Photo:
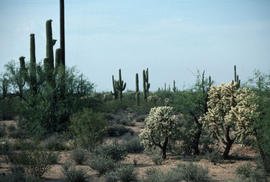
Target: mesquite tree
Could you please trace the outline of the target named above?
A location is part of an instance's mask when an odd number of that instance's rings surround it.
[[[166,160],[166,152],[169,140],[171,140],[176,134],[180,126],[178,120],[179,122],[179,118],[174,114],[173,107],[166,106],[162,106],[160,107],[155,107],[151,109],[149,114],[146,118],[146,123],[145,128],[141,130],[140,137],[145,148],[148,149],[158,147],[161,149],[162,153],[162,158]]]
[[[228,158],[231,147],[235,140],[240,139],[252,132],[252,125],[255,121],[258,116],[257,105],[253,102],[256,98],[255,93],[251,89],[245,88],[236,88],[238,87],[237,83],[230,83],[226,84],[222,84],[221,86],[212,86],[209,92],[208,91],[209,99],[207,103],[208,110],[204,116],[199,119],[203,124],[203,125],[210,133],[215,139],[217,139],[225,145],[225,149],[223,153],[224,159]]]

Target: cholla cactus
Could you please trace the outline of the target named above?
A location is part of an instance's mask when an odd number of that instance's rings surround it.
[[[245,136],[252,132],[252,124],[258,116],[257,105],[253,101],[256,97],[255,93],[251,89],[245,88],[241,88],[237,89],[238,87],[237,83],[230,83],[228,84],[223,84],[220,86],[212,86],[209,92],[209,101],[207,102],[208,108],[207,112],[200,120],[205,128],[209,131],[214,138],[217,139],[225,145],[225,149],[223,155],[224,158],[228,158],[229,153],[232,145],[236,139],[240,139]]]
[[[149,114],[146,119],[146,123],[145,128],[141,130],[141,132],[139,136],[140,137],[145,148],[148,149],[159,147],[162,151],[162,158],[165,159],[166,157],[166,151],[169,140],[173,138],[177,132],[179,128],[179,121],[178,117],[174,114],[173,108],[168,106],[164,106],[160,107],[155,107],[151,109]]]

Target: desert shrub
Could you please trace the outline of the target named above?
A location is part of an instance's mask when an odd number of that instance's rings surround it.
[[[139,138],[138,137],[134,137],[128,140],[124,141],[123,145],[126,149],[128,153],[142,153],[144,151],[144,147],[141,143]]]
[[[76,169],[71,163],[67,162],[68,163],[64,163],[62,167],[63,169],[64,178],[66,182],[86,182],[87,180],[87,176],[86,172],[82,169]]]
[[[97,147],[96,151],[95,149],[95,154],[101,156],[106,157],[104,158],[109,158],[115,161],[119,161],[124,159],[127,155],[127,153],[126,148],[122,145],[118,144],[115,140],[112,145],[102,146]]]
[[[18,138],[22,139],[23,138],[27,138],[27,135],[25,130],[19,127],[17,129],[9,132],[9,137],[16,139]]]
[[[16,150],[32,150],[37,149],[37,147],[36,143],[33,142],[33,141],[22,139],[16,139],[16,140],[13,144],[13,149]]]
[[[118,164],[112,159],[111,158],[100,155],[93,155],[89,161],[89,166],[93,169],[98,171],[100,175],[105,174],[107,172],[112,171],[116,168]]]
[[[242,178],[249,178],[251,174],[252,169],[252,165],[249,163],[245,163],[247,164],[243,164],[237,167],[236,171],[238,176]]]
[[[146,119],[146,123],[145,128],[141,130],[140,137],[145,148],[151,150],[152,148],[159,147],[162,151],[162,158],[166,160],[166,156],[167,148],[169,140],[173,139],[174,137],[177,133],[180,127],[179,119],[178,118],[174,113],[173,108],[168,106],[164,106],[160,107],[156,107],[152,108],[149,114]]]
[[[257,111],[258,106],[255,102],[256,96],[255,92],[250,89],[246,88],[238,88],[238,84],[229,83],[227,84],[223,84],[220,86],[212,86],[208,93],[209,97],[209,101],[207,102],[208,110],[206,114],[199,119],[203,124],[204,127],[209,131],[213,138],[217,139],[225,145],[225,149],[223,153],[224,159],[228,158],[230,150],[234,142],[239,139],[239,140],[245,136],[251,134],[253,130],[252,126],[259,114]]]
[[[145,182],[176,182],[181,181],[181,179],[180,175],[174,168],[170,170],[166,173],[163,173],[161,170],[157,169],[151,168],[146,171],[147,175],[147,178],[142,181]]]
[[[0,177],[0,182],[43,182],[44,180],[39,177],[29,175],[25,174],[22,172],[14,172],[1,176]]]
[[[211,152],[207,152],[205,155],[207,159],[211,162],[215,164],[223,160],[223,158],[221,154],[220,155],[219,151],[213,151]]]
[[[128,166],[123,166],[119,169],[117,171],[118,176],[121,182],[127,182],[136,181],[137,179],[137,175],[134,170],[134,167],[130,165],[126,165]]]
[[[13,150],[13,148],[9,141],[5,140],[0,140],[0,155],[5,155],[9,153]]]
[[[243,164],[237,167],[236,172],[238,176],[240,181],[251,182],[263,182],[267,181],[267,176],[265,172],[265,170],[261,163],[257,163],[257,167],[256,168],[254,167],[249,163]]]
[[[109,136],[112,137],[122,136],[123,135],[131,131],[130,130],[130,129],[125,127],[125,126],[119,124],[115,124],[113,125],[108,127],[107,131]]]
[[[13,132],[17,129],[16,128],[13,124],[8,126],[7,127],[8,132]]]
[[[151,160],[155,163],[153,164],[160,165],[163,163],[163,158],[161,156],[157,155],[153,155],[152,157],[151,155]]]
[[[118,182],[119,181],[119,177],[117,171],[110,171],[106,173],[105,176],[106,182]]]
[[[73,150],[71,155],[72,159],[77,163],[75,164],[79,164],[79,165],[83,164],[83,163],[86,159],[86,154],[84,150],[82,149],[78,149],[80,148]]]
[[[68,148],[64,145],[63,141],[58,134],[56,134],[49,136],[49,137],[42,141],[41,140],[40,146],[41,148],[49,150],[58,151],[65,150]]]
[[[30,175],[41,177],[50,167],[51,164],[55,164],[57,159],[57,154],[52,152],[33,150],[35,151],[25,151],[14,153],[14,152],[9,154],[8,157],[11,163],[16,166],[21,166],[22,164],[25,168],[25,172]]]
[[[211,181],[211,180],[208,175],[208,169],[203,168],[199,166],[197,166],[191,163],[187,164],[178,164],[177,169],[176,169],[181,176],[182,180],[184,180],[188,182],[207,182]]]
[[[0,127],[0,138],[6,136],[6,132],[7,134],[6,130],[6,126],[3,124],[1,124]]]
[[[75,140],[78,145],[89,150],[93,150],[95,148],[96,144],[100,142],[106,132],[107,123],[104,118],[104,117],[101,113],[97,113],[90,109],[84,109],[83,111],[75,114],[71,117],[71,124],[70,129],[71,131],[74,135]]]

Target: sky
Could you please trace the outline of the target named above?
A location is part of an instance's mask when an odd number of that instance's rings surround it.
[[[269,74],[270,68],[270,1],[265,0],[128,0],[65,0],[65,9],[66,66],[70,67],[74,66],[94,84],[97,91],[108,91],[112,90],[111,76],[118,78],[118,69],[121,68],[123,81],[127,82],[127,90],[135,90],[135,74],[139,72],[140,88],[142,90],[142,73],[143,69],[149,68],[149,79],[151,91],[164,87],[164,83],[172,85],[173,80],[177,81],[176,86],[180,89],[188,88],[195,83],[197,70],[205,71],[207,76],[210,75],[217,85],[223,82],[230,82],[233,78],[233,65],[237,65],[237,70],[242,83],[253,75],[255,69]],[[4,71],[4,65],[13,60],[18,61],[19,56],[25,56],[29,62],[30,48],[30,34],[34,32],[36,40],[36,57],[38,62],[43,60],[46,52],[45,21],[52,18],[53,37],[59,40],[59,0],[53,0],[40,1],[35,0],[0,0],[0,73]],[[60,47],[58,40],[54,48]]]

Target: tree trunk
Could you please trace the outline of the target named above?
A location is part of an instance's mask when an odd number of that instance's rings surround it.
[[[162,149],[162,159],[166,159],[166,153],[168,141],[168,137],[166,137],[163,145],[161,149]]]
[[[231,140],[227,142],[225,149],[223,153],[223,159],[228,159],[229,157],[229,153],[233,143],[233,140]]]

